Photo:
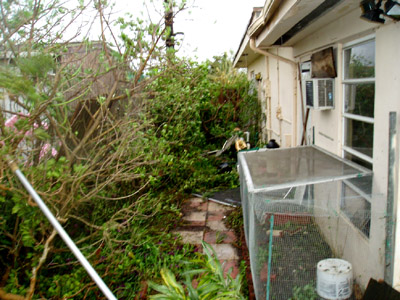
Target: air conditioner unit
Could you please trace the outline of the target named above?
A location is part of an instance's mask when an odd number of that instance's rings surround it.
[[[305,89],[306,103],[307,107],[324,110],[329,109],[334,109],[334,79],[310,79],[305,81]]]

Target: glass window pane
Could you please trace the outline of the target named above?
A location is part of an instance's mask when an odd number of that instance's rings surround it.
[[[347,146],[370,157],[373,157],[373,135],[374,125],[369,123],[364,122],[350,119],[347,118],[345,124],[345,131],[346,135],[345,142],[345,146]]]
[[[344,159],[345,158],[353,162],[368,169],[372,170],[372,164],[368,162],[363,160],[360,158],[349,153],[345,151]]]
[[[370,200],[372,196],[372,181],[373,177],[371,176],[363,176],[363,177],[348,179],[344,181],[344,182],[358,192],[366,197]]]
[[[370,117],[374,118],[374,107],[375,87],[375,83],[363,83],[359,84],[345,84],[345,112],[348,113]]]
[[[343,190],[343,196],[341,202],[341,209],[354,225],[364,234],[368,237],[370,233],[371,211],[371,204],[365,198],[360,195],[355,191],[344,183],[342,184]]]
[[[344,63],[345,79],[366,78],[371,78],[375,77],[375,41],[373,40],[362,44],[349,48],[344,51]]]

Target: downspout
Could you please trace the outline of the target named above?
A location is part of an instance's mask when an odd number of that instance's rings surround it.
[[[267,117],[266,124],[267,122],[267,141],[269,141],[272,137],[272,131],[271,133],[272,128],[272,124],[271,107],[271,91],[270,76],[269,72],[265,72],[267,73],[266,87],[264,88],[266,89],[267,111],[266,113]],[[269,57],[265,56],[266,65],[266,69],[269,70]]]
[[[262,55],[267,57],[276,59],[279,61],[285,62],[292,65],[293,66],[294,74],[294,85],[293,106],[293,136],[292,140],[297,142],[297,63],[294,61],[278,55],[273,54],[267,51],[262,50],[256,47],[255,40],[255,38],[250,38],[250,48],[255,52]],[[268,131],[271,132],[273,128],[269,127],[271,128],[267,128]],[[280,124],[283,120],[283,118],[278,118],[280,122]],[[280,135],[282,139],[282,132],[280,132]],[[271,110],[271,106],[269,106],[269,110]]]

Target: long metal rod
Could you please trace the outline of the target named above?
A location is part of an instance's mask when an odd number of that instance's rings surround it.
[[[12,170],[35,201],[44,214],[70,249],[85,269],[90,276],[95,282],[99,288],[103,293],[109,300],[117,300],[117,299],[110,290],[88,261],[63,228],[31,185],[24,175],[19,169],[16,163],[10,160],[9,159],[9,164]]]
[[[391,285],[393,284],[394,266],[394,249],[395,245],[394,240],[395,234],[396,216],[394,211],[395,181],[395,171],[396,149],[396,142],[397,134],[396,130],[397,116],[396,112],[389,112],[389,151],[388,160],[388,187],[387,200],[386,215],[386,236],[385,259],[385,268],[384,277],[385,281]]]
[[[270,218],[270,227],[269,246],[268,267],[267,285],[266,292],[266,300],[269,300],[270,296],[270,289],[271,277],[272,259],[272,254],[273,248],[272,250],[273,237],[274,219],[274,215],[272,214]]]

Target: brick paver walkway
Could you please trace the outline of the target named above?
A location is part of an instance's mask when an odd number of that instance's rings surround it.
[[[224,269],[225,273],[232,267],[231,277],[235,278],[239,272],[239,258],[237,250],[232,244],[236,241],[237,237],[235,235],[234,231],[230,230],[225,226],[224,221],[227,215],[234,208],[199,198],[191,198],[184,203],[183,210],[183,216],[184,224],[173,232],[179,234],[180,234],[184,243],[189,243],[201,248],[201,241],[203,240],[212,246],[216,252],[218,257],[221,262],[225,262]]]

